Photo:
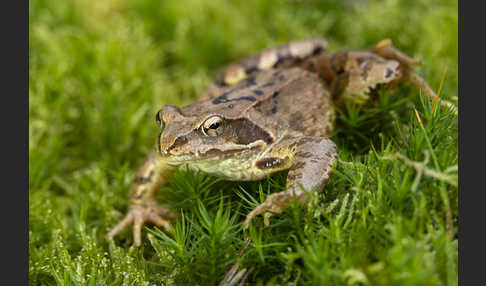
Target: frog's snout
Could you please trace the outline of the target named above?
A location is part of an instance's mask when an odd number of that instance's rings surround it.
[[[171,133],[167,132],[163,132],[159,135],[158,142],[157,141],[158,145],[159,152],[162,157],[176,156],[179,155],[184,152],[183,147],[184,149],[184,145],[188,142],[187,136],[181,135],[183,136],[170,136]]]
[[[187,119],[178,106],[167,104],[157,113],[156,120],[161,127],[161,132],[158,137],[157,144],[159,153],[162,157],[166,157],[174,155],[179,155],[182,151],[182,145],[186,144],[188,140],[186,135],[191,133],[193,128],[191,124],[191,120]],[[174,134],[187,134],[177,136]]]

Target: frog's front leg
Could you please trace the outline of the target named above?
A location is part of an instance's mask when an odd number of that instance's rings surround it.
[[[256,167],[263,170],[281,166],[288,166],[287,189],[281,192],[271,194],[266,198],[265,202],[258,206],[248,214],[244,223],[245,229],[248,228],[250,221],[257,215],[267,212],[264,217],[264,224],[268,225],[270,216],[274,213],[281,213],[288,203],[294,197],[300,201],[307,198],[305,190],[320,190],[327,182],[331,173],[333,163],[337,157],[337,149],[335,144],[330,139],[322,137],[300,137],[294,138],[284,139],[272,148],[265,156],[256,162]]]
[[[138,171],[132,186],[131,193],[131,200],[129,210],[124,219],[105,236],[109,239],[113,237],[129,225],[133,223],[133,234],[135,246],[141,246],[141,229],[144,223],[149,221],[163,228],[167,231],[171,231],[170,221],[176,218],[176,214],[171,212],[167,206],[159,205],[155,200],[155,195],[160,186],[165,185],[165,175],[172,168],[158,159],[158,155],[155,151],[150,154],[145,162]]]

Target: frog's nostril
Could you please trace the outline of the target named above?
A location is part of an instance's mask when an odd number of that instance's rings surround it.
[[[178,137],[177,137],[173,144],[165,151],[165,154],[168,154],[172,150],[181,146],[187,143],[188,142],[188,138],[187,140],[186,136],[180,136]]]
[[[188,141],[186,137],[187,136],[178,136],[173,145],[174,146],[179,146],[184,145]]]

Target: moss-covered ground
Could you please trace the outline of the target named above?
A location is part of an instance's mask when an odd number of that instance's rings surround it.
[[[272,217],[270,227],[264,228],[261,217],[255,219],[249,231],[243,231],[241,224],[247,213],[270,193],[281,190],[285,181],[285,172],[259,182],[227,182],[182,169],[172,175],[169,185],[159,190],[158,199],[172,202],[184,217],[175,225],[176,233],[171,237],[149,225],[143,231],[143,247],[132,247],[131,227],[111,241],[104,240],[105,233],[119,221],[127,210],[130,184],[138,167],[154,145],[158,130],[154,120],[155,113],[166,103],[182,105],[192,102],[207,87],[218,68],[267,47],[297,39],[325,37],[333,50],[366,48],[385,38],[393,39],[394,44],[408,54],[423,61],[420,72],[442,98],[457,104],[458,52],[458,29],[457,0],[437,0],[330,0],[326,1],[258,0],[175,0],[157,1],[139,0],[71,1],[33,0],[29,7],[29,278],[30,285],[217,285],[227,270],[238,260],[244,268],[255,267],[247,281],[248,285],[457,285],[457,162],[457,116],[451,112],[434,108],[431,101],[406,83],[391,94],[386,93],[362,110],[350,106],[338,114],[338,125],[332,137],[339,147],[339,158],[330,181],[319,196],[315,196],[307,206],[292,205],[284,214]],[[253,239],[241,258],[238,253],[249,235]]]

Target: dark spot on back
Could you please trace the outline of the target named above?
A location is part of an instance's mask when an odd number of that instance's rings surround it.
[[[277,91],[276,91],[272,94],[272,98],[275,98],[281,94]]]
[[[213,99],[212,103],[215,104],[219,104],[225,102],[227,102],[228,101],[227,96],[232,91],[229,91],[225,92],[214,99]]]
[[[256,82],[254,77],[248,77],[246,82],[244,86],[244,87],[248,87],[251,86],[256,85]]]
[[[228,99],[227,96],[228,93],[225,93],[221,95],[212,100],[213,105],[214,104],[219,104],[228,102],[233,101],[245,100],[253,102],[256,101],[256,98],[252,96],[244,96],[237,98],[232,99]]]
[[[277,111],[277,105],[274,105],[271,110],[272,114],[275,114]]]
[[[264,94],[263,91],[256,89],[258,90],[253,90],[253,92],[255,95],[260,96]]]
[[[277,54],[277,60],[275,64],[273,65],[276,66],[277,66],[284,62],[284,61],[290,57],[290,54],[288,53],[283,53],[282,51],[278,51]]]
[[[242,96],[242,97],[234,99],[235,100],[245,100],[253,102],[256,101],[256,98],[252,96]]]
[[[261,86],[265,88],[268,87],[275,85],[275,83],[273,82],[268,82],[264,84]]]
[[[301,112],[296,112],[292,114],[289,121],[289,127],[294,130],[301,130],[305,129],[303,125],[302,126],[303,120],[303,116]]]
[[[245,68],[245,73],[249,74],[253,72],[258,71],[258,67],[256,66],[250,66]]]
[[[217,98],[213,99],[212,103],[214,104],[218,104],[222,103],[227,102],[229,101],[226,96],[225,94],[218,96]]]
[[[389,68],[386,69],[385,78],[389,78],[393,73],[393,71]]]

